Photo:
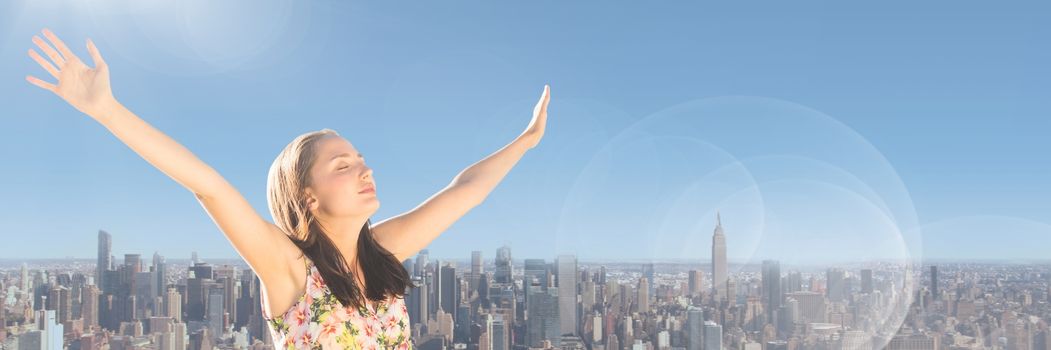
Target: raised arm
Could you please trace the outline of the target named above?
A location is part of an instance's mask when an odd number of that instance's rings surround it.
[[[403,261],[424,248],[456,221],[474,207],[482,203],[489,194],[528,150],[536,146],[543,135],[546,126],[547,108],[550,97],[549,87],[545,84],[545,89],[533,112],[533,118],[525,131],[512,142],[494,153],[468,167],[456,176],[449,185],[410,211],[391,217],[373,225],[372,230],[377,242],[393,253],[399,261]]]
[[[44,29],[44,35],[54,44],[57,51],[35,35],[33,41],[55,64],[47,61],[30,48],[29,55],[58,80],[57,84],[48,83],[27,75],[28,82],[53,92],[104,126],[115,136],[152,165],[192,192],[239,253],[265,283],[273,281],[282,285],[295,286],[291,269],[299,255],[299,250],[279,228],[260,217],[239,192],[218,173],[177,142],[139,118],[114,98],[109,86],[108,67],[90,39],[87,45],[96,67],[87,67],[50,30]],[[275,251],[281,258],[275,259]]]

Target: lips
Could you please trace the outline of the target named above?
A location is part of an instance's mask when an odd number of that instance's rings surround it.
[[[358,192],[359,193],[368,193],[376,191],[374,187],[370,185],[371,186],[368,186],[364,189]]]

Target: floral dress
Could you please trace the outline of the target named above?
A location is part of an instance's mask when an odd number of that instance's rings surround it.
[[[262,305],[262,315],[267,324],[276,349],[388,349],[407,350],[415,348],[411,339],[408,313],[403,296],[392,296],[377,305],[370,301],[365,302],[363,307],[343,306],[327,287],[319,272],[309,259],[305,259],[308,272],[306,291],[289,310],[275,319],[267,312],[266,307]]]

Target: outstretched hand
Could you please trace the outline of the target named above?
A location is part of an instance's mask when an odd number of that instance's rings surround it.
[[[34,35],[33,41],[52,61],[47,61],[32,48],[27,53],[49,73],[58,80],[56,84],[52,84],[32,76],[26,76],[27,81],[39,87],[54,93],[82,112],[94,118],[98,118],[115,100],[110,87],[108,67],[91,40],[87,39],[87,49],[95,64],[94,68],[88,67],[54,34],[45,27],[42,32],[56,48],[50,46],[39,37]]]
[[[545,85],[543,93],[540,99],[534,108],[533,117],[527,128],[520,136],[522,138],[529,144],[529,148],[535,147],[543,136],[546,124],[548,103],[550,99],[550,90],[548,85]]]

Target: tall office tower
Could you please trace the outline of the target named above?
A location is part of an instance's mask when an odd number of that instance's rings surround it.
[[[484,271],[483,267],[483,263],[484,263],[481,251],[472,251],[471,268],[471,273],[477,276],[481,275]]]
[[[713,284],[712,282],[713,295],[717,301],[723,300],[727,295],[725,284],[727,277],[727,266],[726,243],[723,229],[721,225],[721,217],[717,211],[717,224],[712,237],[712,272]]]
[[[781,279],[779,262],[775,260],[764,260],[762,263],[762,293],[763,307],[767,315],[767,323],[776,324],[775,311],[781,307],[783,294],[781,290]]]
[[[650,291],[648,279],[645,277],[639,278],[638,292],[637,290],[638,299],[637,303],[638,307],[638,313],[644,313],[649,312],[649,291]]]
[[[125,268],[125,272],[129,278],[137,273],[142,272],[141,254],[125,254],[124,262]]]
[[[413,258],[408,258],[402,262],[403,267],[407,272],[407,273],[410,277],[416,275],[415,268],[415,263]]]
[[[603,336],[603,327],[604,323],[602,315],[596,312],[593,316],[592,322],[593,328],[592,337],[591,339],[592,343],[601,343]]]
[[[510,339],[508,330],[511,322],[506,322],[502,314],[489,314],[493,317],[491,319],[490,317],[492,334],[491,339],[491,349],[496,350],[510,350]]]
[[[703,289],[703,281],[704,279],[703,272],[698,270],[689,270],[688,277],[689,280],[688,285],[688,291],[690,296],[695,296],[700,294]]]
[[[164,296],[167,292],[167,265],[165,262],[165,258],[156,251],[153,257],[153,270],[156,280],[155,284],[156,288],[154,296]]]
[[[550,279],[550,272],[548,268],[548,265],[544,259],[524,259],[524,275],[528,277],[534,277],[538,282],[539,286],[545,289],[548,287],[547,283]]]
[[[872,274],[872,269],[862,269],[860,275],[861,273],[861,293],[873,293]]]
[[[56,310],[57,323],[64,323],[72,318],[72,294],[71,289],[63,285],[59,285],[50,289],[49,293],[47,309]]]
[[[935,300],[939,299],[938,278],[938,273],[937,266],[933,265],[930,267],[931,283],[931,287],[932,299]]]
[[[512,283],[512,265],[511,248],[505,245],[497,249],[495,264],[494,280],[498,283]]]
[[[581,313],[582,318],[592,313],[592,311],[596,304],[596,286],[594,280],[589,279],[579,284],[580,293]]]
[[[530,310],[532,301],[531,298],[535,291],[545,291],[548,289],[546,283],[549,278],[549,273],[547,263],[542,259],[524,259],[524,269],[522,283],[522,289],[525,297],[524,304],[526,310]]]
[[[105,275],[105,271],[109,270],[112,263],[111,257],[112,249],[112,238],[110,234],[103,230],[99,230],[98,235],[97,264],[95,274],[95,284],[101,288],[106,285],[104,281]],[[29,281],[23,277],[24,283]]]
[[[231,321],[238,312],[237,301],[238,294],[236,274],[236,268],[226,265],[228,267],[232,270],[227,273],[220,281],[224,294],[224,302],[223,307],[224,311],[230,315]]]
[[[434,261],[433,272],[426,274],[427,279],[423,280],[432,287],[428,290],[432,293],[430,294],[427,303],[429,307],[428,312],[434,315],[438,315],[438,309],[441,308],[441,259],[435,259]],[[437,318],[433,319],[437,321]]]
[[[782,310],[783,310],[779,316],[779,329],[785,333],[791,333],[794,327],[794,324],[800,322],[800,305],[799,301],[793,298],[786,298]]]
[[[642,265],[642,274],[647,280],[649,282],[647,291],[649,295],[654,295],[655,291],[654,287],[655,283],[655,270],[653,262],[649,262]]]
[[[481,251],[472,251],[470,273],[467,277],[468,283],[468,295],[476,291],[477,291],[480,296],[488,293],[488,291],[482,289],[483,284],[482,281],[485,277],[483,268],[484,262]]]
[[[632,316],[628,315],[623,315],[621,322],[622,327],[620,330],[620,337],[626,345],[634,342],[634,325]]]
[[[43,333],[41,345],[38,349],[57,350],[64,349],[64,325],[56,320],[56,314],[55,310],[36,310],[37,324],[37,329]],[[21,345],[19,348],[23,348]]]
[[[787,293],[785,298],[792,298],[798,302],[799,312],[796,319],[803,323],[822,323],[826,322],[827,310],[824,297],[819,292],[807,291]]]
[[[795,292],[802,291],[802,278],[801,273],[797,271],[793,271],[788,274],[787,285],[784,292]]]
[[[712,321],[706,321],[704,325],[704,350],[722,350],[722,326]]]
[[[428,286],[424,276],[417,276],[412,278],[412,282],[415,284],[416,288],[412,288],[409,296],[407,300],[409,303],[408,308],[410,312],[410,323],[414,324],[422,324],[426,325],[428,320]]]
[[[687,324],[688,328],[687,335],[687,350],[703,350],[704,322],[703,313],[702,309],[689,306],[687,313]]]
[[[216,286],[209,289],[207,300],[207,322],[210,333],[213,337],[218,338],[224,334],[224,290]]]
[[[82,292],[81,312],[82,326],[85,334],[90,333],[93,327],[97,327],[99,324],[99,299],[100,291],[95,285],[90,285],[83,287]]]
[[[176,323],[182,322],[182,295],[175,287],[167,288],[165,299],[165,303],[164,308],[165,312],[162,316],[171,317]]]
[[[126,282],[124,291],[128,297],[125,303],[125,307],[123,321],[133,321],[137,316],[138,307],[144,304],[145,301],[139,299],[138,294],[141,280],[137,276],[142,271],[141,254],[125,254],[124,259],[124,263],[122,273],[122,279]]]
[[[424,277],[424,282],[429,286],[428,289],[429,293],[427,297],[428,301],[427,315],[436,315],[438,310],[440,307],[442,289],[440,285],[441,279],[441,259],[435,259],[433,264],[426,270]]]
[[[447,265],[440,268],[440,286],[437,288],[440,292],[439,304],[442,309],[454,319],[456,319],[460,299],[459,286],[459,282],[456,276],[456,267]]]
[[[577,331],[578,324],[577,319],[577,296],[576,279],[578,274],[577,269],[577,261],[575,255],[559,255],[557,259],[557,276],[560,323],[560,330],[561,334],[571,333],[575,335],[580,335]]]
[[[417,255],[417,259],[416,259],[414,275],[422,276],[423,272],[426,267],[426,265],[429,261],[429,249],[422,249]]]
[[[835,302],[844,301],[846,298],[846,280],[845,271],[839,268],[830,268],[827,270],[826,283],[826,289],[827,287],[826,295],[829,300]]]
[[[191,266],[193,266],[199,264],[200,262],[198,255],[199,254],[195,251],[192,251],[191,256]]]
[[[186,321],[204,321],[205,315],[205,303],[207,298],[206,291],[207,293],[206,285],[210,283],[210,279],[198,277],[197,272],[191,270],[189,275],[186,281],[187,285],[186,290],[187,295],[186,306]]]
[[[23,293],[28,294],[31,289],[31,281],[28,276],[28,268],[27,263],[23,262],[20,270],[21,282],[21,289]],[[97,276],[96,279],[96,285],[101,286],[98,282]],[[100,274],[98,269],[95,274]]]
[[[250,323],[253,315],[261,311],[260,305],[260,301],[256,292],[257,288],[256,286],[257,282],[256,276],[253,270],[249,269],[240,270],[240,284],[237,302],[237,311],[234,315],[234,329],[240,329],[243,327],[251,327]],[[253,331],[249,328],[249,334],[258,334]]]

